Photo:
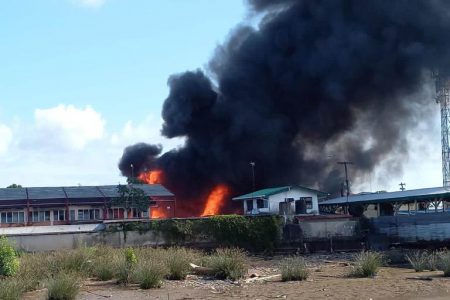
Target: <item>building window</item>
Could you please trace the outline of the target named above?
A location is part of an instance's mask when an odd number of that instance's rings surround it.
[[[264,208],[268,208],[268,201],[264,199],[260,199],[262,198],[258,199],[257,200],[257,208],[259,209]]]
[[[137,218],[139,217],[139,213],[137,208],[132,208],[132,218]]]
[[[50,211],[34,211],[30,214],[32,214],[32,222],[41,222],[50,221]]]
[[[312,209],[313,207],[312,201],[312,197],[302,197],[299,199],[305,201],[306,205],[307,210],[308,209]]]
[[[253,199],[251,200],[246,200],[247,206],[247,211],[252,211],[253,209]]]
[[[53,213],[53,220],[56,221],[65,221],[65,211],[63,210],[54,210]]]
[[[0,214],[0,223],[6,224],[15,223],[24,223],[24,212],[16,211],[12,211],[14,212],[4,212]]]
[[[92,220],[96,220],[100,219],[100,210],[98,209],[80,209],[82,210],[78,210],[78,220],[83,221]]]
[[[70,210],[70,221],[75,221],[75,210]]]
[[[122,208],[113,208],[108,210],[108,215],[109,219],[123,219],[124,217],[124,209]]]

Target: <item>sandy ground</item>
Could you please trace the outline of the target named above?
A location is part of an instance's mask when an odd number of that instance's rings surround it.
[[[90,300],[105,299],[162,299],[166,300],[179,299],[368,299],[397,299],[401,300],[412,299],[431,299],[435,300],[450,299],[450,278],[444,278],[440,271],[415,273],[413,269],[398,267],[383,267],[375,278],[349,278],[345,275],[352,269],[348,264],[348,255],[343,254],[331,256],[308,256],[307,260],[311,269],[311,274],[307,281],[299,282],[282,282],[276,277],[269,281],[246,282],[242,280],[237,282],[206,280],[196,276],[190,276],[184,281],[165,281],[161,289],[142,290],[135,286],[124,287],[109,283],[86,282],[77,298]],[[279,274],[277,267],[281,258],[266,260],[259,258],[251,258],[249,263],[250,267],[249,274],[256,274],[260,277]],[[45,291],[30,293],[25,299],[40,299]]]

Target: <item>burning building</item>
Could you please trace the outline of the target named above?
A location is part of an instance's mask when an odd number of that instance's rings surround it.
[[[448,32],[450,27],[450,2],[442,0],[429,1],[417,0],[370,0],[366,1],[354,0],[247,0],[252,14],[261,16],[261,21],[256,28],[245,23],[239,25],[231,32],[227,41],[218,47],[206,70],[189,71],[171,76],[168,81],[170,92],[162,107],[163,126],[160,133],[168,138],[185,137],[184,147],[163,152],[161,146],[141,143],[126,148],[119,164],[123,176],[131,177],[134,170],[144,182],[162,182],[177,195],[178,207],[185,215],[199,215],[213,214],[233,208],[231,201],[223,202],[233,196],[250,192],[253,188],[250,161],[255,162],[255,188],[302,184],[330,192],[338,191],[343,179],[341,171],[324,158],[331,154],[350,159],[354,162],[352,176],[358,178],[388,160],[387,172],[401,172],[401,164],[408,152],[408,132],[414,129],[417,120],[426,118],[430,105],[427,98],[420,97],[429,82],[429,71],[437,67],[448,72],[450,59]]]
[[[147,212],[142,212],[134,208],[125,208],[120,205],[112,206],[112,199],[119,197],[117,186],[112,185],[106,186],[47,187],[13,188],[0,188],[0,227],[43,225],[61,225],[100,222],[105,220],[152,219],[173,217],[175,213],[175,197],[172,193],[160,184],[152,185],[134,185],[134,187],[141,189],[145,196],[149,198],[149,208]]]

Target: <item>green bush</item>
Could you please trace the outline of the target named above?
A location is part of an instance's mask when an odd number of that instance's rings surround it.
[[[222,215],[211,217],[205,220],[204,227],[207,231],[217,242],[223,246],[236,247],[240,247],[257,251],[262,251],[271,252],[279,241],[280,235],[280,227],[279,218],[276,216],[245,217],[240,215]]]
[[[145,262],[136,267],[134,274],[134,279],[133,281],[139,284],[140,288],[145,289],[157,288],[161,287],[162,280],[167,272],[164,267],[161,263]]]
[[[438,266],[441,253],[437,251],[433,251],[428,254],[428,261],[427,266],[428,270],[433,271],[438,270]]]
[[[429,265],[429,254],[425,251],[415,251],[408,254],[406,256],[413,269],[417,272],[421,272],[427,269]]]
[[[184,280],[188,274],[190,270],[190,263],[194,261],[196,256],[194,252],[189,250],[185,248],[180,248],[170,248],[166,250],[164,261],[166,266],[168,270],[167,279],[172,280]]]
[[[22,295],[23,291],[22,283],[19,280],[11,278],[9,278],[4,280],[0,280],[0,299],[3,300],[20,300]]]
[[[10,276],[14,275],[17,271],[19,267],[19,261],[17,257],[17,255],[14,249],[11,245],[6,237],[2,236],[0,236],[0,276]]]
[[[48,291],[48,300],[71,300],[75,299],[77,295],[79,290],[79,286],[78,277],[70,273],[66,273],[60,272],[62,273],[57,274],[51,279],[49,280],[47,285]]]
[[[102,281],[105,281],[113,279],[115,275],[115,270],[117,266],[117,263],[113,257],[101,257],[95,261],[95,265],[93,269],[93,275],[98,279]]]
[[[306,280],[309,274],[306,263],[304,259],[300,257],[292,257],[285,259],[281,264],[280,268],[281,272],[282,281],[299,281]]]
[[[245,254],[242,250],[235,248],[228,248],[223,249],[217,249],[215,253],[205,259],[205,265],[212,269],[212,274],[215,278],[220,279],[225,279],[236,280],[243,277],[247,271],[247,268],[245,262]]]
[[[353,269],[350,274],[351,277],[372,277],[376,275],[378,271],[378,269],[382,266],[383,262],[383,255],[377,252],[363,251],[358,254],[355,257]]]

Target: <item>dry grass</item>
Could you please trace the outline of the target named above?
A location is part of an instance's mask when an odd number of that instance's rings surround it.
[[[307,279],[309,274],[305,260],[301,257],[291,257],[286,259],[282,262],[280,266],[282,281],[301,281]]]

